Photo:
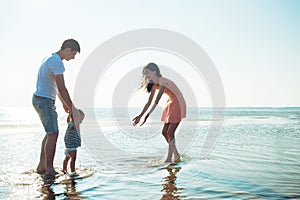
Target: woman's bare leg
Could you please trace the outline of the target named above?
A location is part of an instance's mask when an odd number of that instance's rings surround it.
[[[175,132],[179,124],[180,123],[170,123],[168,127],[167,133],[169,138],[169,145],[168,154],[167,158],[165,162],[172,162],[172,157],[174,153],[174,157],[176,161],[180,156],[176,147],[175,140]]]
[[[169,142],[169,138],[168,133],[169,123],[165,123],[163,127],[162,134],[167,142],[168,144]]]

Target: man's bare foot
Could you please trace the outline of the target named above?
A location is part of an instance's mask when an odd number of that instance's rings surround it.
[[[46,170],[45,174],[43,175],[48,176],[54,176],[58,174],[59,173],[54,170]]]
[[[45,174],[46,170],[44,169],[45,170],[41,170],[37,169],[36,172],[36,173],[41,174]]]
[[[46,170],[45,167],[44,167],[39,164],[36,170],[37,173],[40,174],[45,174]]]
[[[46,167],[40,163],[39,164],[36,169],[36,172],[39,174],[44,174],[46,171]]]

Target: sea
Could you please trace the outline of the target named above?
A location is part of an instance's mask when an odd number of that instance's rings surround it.
[[[82,141],[82,146],[78,148],[76,164],[77,177],[61,173],[64,156],[64,136],[67,126],[66,119],[67,115],[61,108],[57,108],[60,134],[57,143],[54,165],[59,174],[51,178],[35,173],[40,154],[41,142],[45,134],[42,126],[36,113],[32,107],[24,108],[0,108],[0,199],[88,199],[153,200],[160,199],[164,200],[183,199],[193,200],[202,199],[300,199],[300,107],[230,107],[218,112],[213,108],[188,108],[187,116],[180,124],[176,131],[176,144],[181,157],[180,161],[169,163],[164,163],[168,149],[168,144],[160,133],[164,124],[160,121],[161,109],[159,108],[154,112],[143,126],[138,125],[132,126],[132,119],[141,112],[141,108],[96,108],[82,109],[87,114],[80,128]]]

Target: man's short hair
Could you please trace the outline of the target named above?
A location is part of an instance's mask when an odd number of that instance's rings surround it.
[[[68,39],[64,41],[61,47],[61,50],[63,50],[67,48],[71,48],[71,51],[78,51],[76,52],[80,53],[80,46],[78,42],[76,40],[72,39]]]

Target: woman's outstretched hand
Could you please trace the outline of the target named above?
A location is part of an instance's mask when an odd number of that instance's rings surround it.
[[[149,116],[149,112],[145,117],[143,123],[139,126],[142,126],[146,121]]]
[[[141,117],[140,116],[136,116],[132,121],[133,121],[133,124],[134,126],[139,123]]]

